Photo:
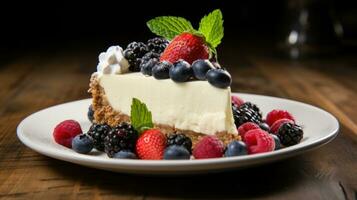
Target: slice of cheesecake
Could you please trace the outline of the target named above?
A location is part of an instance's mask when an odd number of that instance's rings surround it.
[[[178,131],[190,136],[194,143],[203,135],[217,135],[220,139],[226,143],[234,139],[238,139],[237,129],[234,123],[231,106],[231,92],[230,87],[224,89],[214,87],[206,81],[191,81],[183,83],[176,83],[169,79],[161,80],[146,76],[140,73],[112,74],[108,74],[94,73],[91,79],[90,90],[93,98],[92,107],[93,105],[95,123],[105,123],[114,126],[122,122],[130,122],[130,111],[132,99],[136,98],[145,103],[151,112],[155,127],[160,129],[163,133],[168,134]]]

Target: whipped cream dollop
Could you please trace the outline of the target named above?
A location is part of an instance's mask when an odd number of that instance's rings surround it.
[[[123,49],[119,46],[112,46],[108,48],[106,52],[104,52],[100,53],[99,58],[99,62],[97,66],[97,72],[100,74],[121,74],[125,73],[129,71],[129,64],[127,60],[124,56],[123,53]]]

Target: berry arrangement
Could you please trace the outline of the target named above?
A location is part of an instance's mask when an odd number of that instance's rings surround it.
[[[219,88],[226,88],[231,85],[232,79],[228,71],[221,67],[217,60],[217,54],[216,47],[220,44],[223,37],[223,19],[221,11],[217,9],[202,18],[198,30],[194,29],[189,21],[181,17],[163,16],[152,19],[147,22],[148,28],[155,34],[159,36],[148,40],[147,42],[139,42],[135,41],[128,44],[123,53],[124,58],[128,61],[129,65],[128,70],[132,72],[140,72],[146,76],[152,76],[157,79],[170,79],[177,83],[197,80],[202,81],[207,81],[212,85]]]
[[[175,132],[167,135],[163,134],[159,129],[155,129],[152,120],[152,114],[147,108],[145,104],[134,98],[132,102],[130,123],[124,122],[114,127],[104,124],[99,124],[93,123],[93,113],[90,105],[88,112],[88,118],[92,123],[87,133],[83,133],[79,123],[73,120],[65,120],[56,126],[53,133],[54,139],[57,143],[66,147],[71,148],[75,151],[82,154],[89,154],[94,148],[98,151],[105,152],[109,158],[123,159],[166,160],[179,160],[230,157],[269,152],[297,144],[302,140],[304,134],[301,126],[297,125],[293,116],[288,111],[275,109],[269,112],[264,120],[260,109],[254,104],[250,102],[245,102],[240,98],[236,96],[232,96],[232,107],[235,123],[238,129],[238,133],[242,140],[233,140],[225,146],[222,141],[215,136],[208,135],[203,137],[193,146],[191,139],[184,134],[179,132]]]

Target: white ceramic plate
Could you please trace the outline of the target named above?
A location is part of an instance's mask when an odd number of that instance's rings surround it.
[[[54,142],[52,135],[53,128],[60,122],[67,119],[73,119],[79,121],[82,127],[83,131],[88,131],[90,124],[86,115],[88,107],[91,103],[90,99],[71,102],[55,106],[42,110],[31,115],[24,119],[19,125],[17,129],[18,138],[28,147],[44,155],[54,158],[90,167],[118,172],[145,174],[176,174],[203,173],[211,171],[219,171],[231,169],[236,169],[244,167],[266,163],[287,158],[321,146],[329,142],[337,135],[339,128],[339,124],[336,118],[329,113],[323,110],[313,106],[295,101],[272,97],[248,94],[236,94],[246,101],[250,101],[258,105],[264,114],[273,109],[286,109],[294,115],[298,124],[302,125],[304,129],[304,138],[299,144],[276,151],[252,155],[235,157],[197,160],[165,161],[167,160],[154,161],[140,160],[110,159],[104,153],[94,152],[90,155],[83,155],[75,152]]]

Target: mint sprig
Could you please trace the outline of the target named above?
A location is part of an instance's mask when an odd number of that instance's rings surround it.
[[[210,49],[212,53],[216,54],[216,47],[220,44],[222,39],[224,35],[223,20],[222,12],[218,9],[217,9],[202,18],[199,25],[199,29],[197,30],[194,29],[189,21],[181,17],[165,16],[157,17],[147,22],[147,25],[152,32],[169,40],[171,40],[176,36],[184,32],[189,32],[196,35],[204,38],[207,45]]]
[[[152,114],[148,109],[146,105],[139,100],[139,99],[134,98],[132,99],[131,110],[131,115],[130,117],[131,123],[134,129],[140,133],[144,131],[153,127]]]
[[[224,35],[223,20],[222,12],[218,9],[217,9],[202,18],[199,25],[199,29],[198,31],[202,33],[205,37],[206,41],[212,48],[216,48],[221,42],[222,39]]]
[[[152,32],[169,40],[172,40],[175,36],[180,34],[181,33],[186,31],[189,32],[193,31],[194,29],[189,21],[181,17],[167,16],[163,16],[161,17],[157,17],[147,22],[147,25]]]

